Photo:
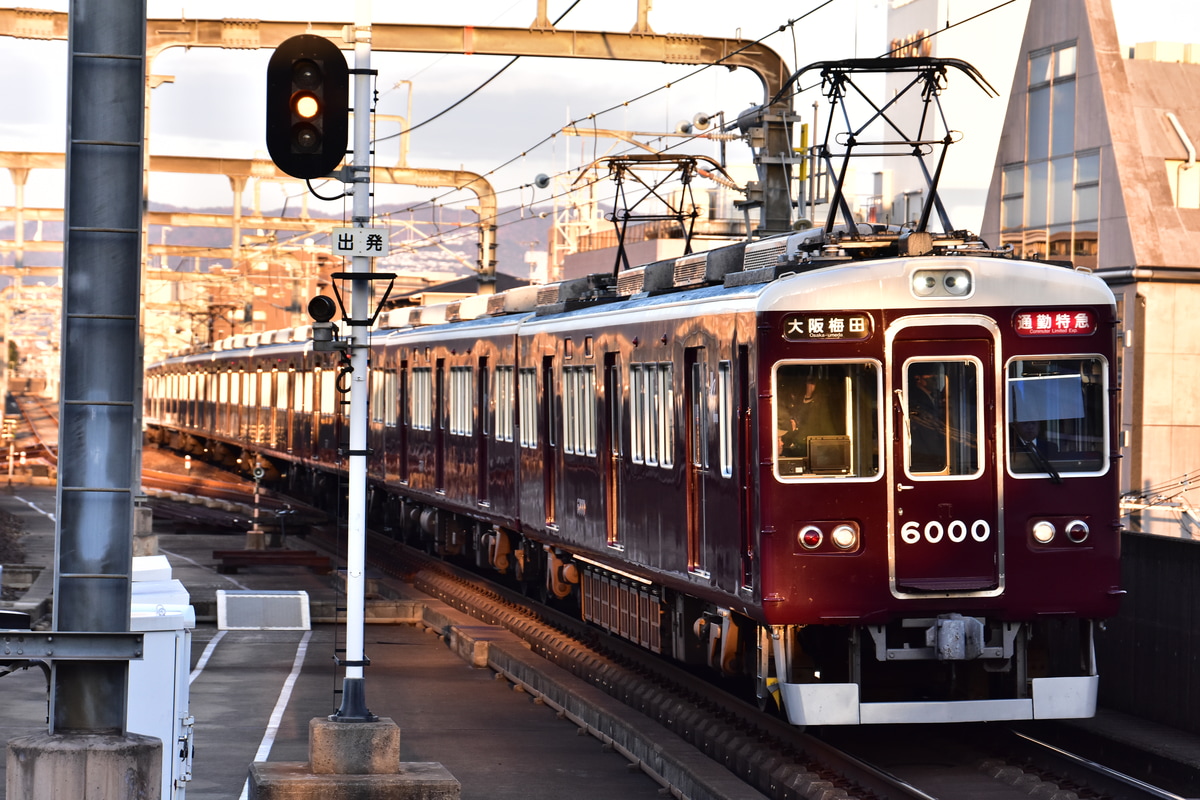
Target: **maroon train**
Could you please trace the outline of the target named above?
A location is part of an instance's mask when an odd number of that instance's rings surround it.
[[[445,555],[472,558],[559,598],[574,598],[586,620],[676,659],[753,680],[762,703],[779,702],[795,725],[1079,717],[1095,710],[1098,680],[1093,649],[1094,622],[1115,614],[1119,597],[1114,300],[1101,279],[1066,267],[1004,258],[972,240],[865,229],[834,244],[815,230],[744,243],[623,272],[388,314],[372,339],[370,456],[371,508],[375,519]],[[170,358],[148,370],[146,421],[151,438],[192,454],[263,466],[273,480],[332,503],[338,485],[341,388],[349,383],[333,356],[315,352],[304,328],[228,340],[217,349]]]

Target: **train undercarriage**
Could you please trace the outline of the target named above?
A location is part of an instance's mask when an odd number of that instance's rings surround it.
[[[651,651],[716,675],[752,694],[760,708],[775,711],[797,725],[927,722],[1076,717],[1094,715],[1097,684],[1092,621],[1063,618],[1028,622],[1008,622],[954,613],[898,619],[885,625],[765,625],[732,610],[499,526],[401,496],[377,484],[369,490],[369,524],[375,529],[435,555],[499,574],[527,595],[571,611],[600,628]],[[337,514],[345,486],[337,474],[314,466],[279,463],[231,445],[174,433],[155,440],[180,451],[250,475],[255,466],[263,470],[264,478]]]
[[[373,507],[383,512],[384,528],[430,552],[504,575],[531,596],[567,607],[592,624],[644,648],[701,669],[751,690],[760,708],[775,710],[796,725],[885,723],[1076,717],[1094,714],[1097,682],[1091,621],[1071,619],[1007,622],[954,613],[928,617],[916,616],[877,626],[801,625],[768,626],[723,607],[504,528],[387,494],[381,488]]]

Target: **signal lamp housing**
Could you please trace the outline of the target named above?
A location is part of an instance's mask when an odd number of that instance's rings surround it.
[[[268,63],[266,137],[268,150],[274,163],[284,172],[296,178],[307,179],[327,176],[339,165],[346,153],[349,109],[348,68],[344,54],[329,39],[309,34],[288,38],[276,48]]]

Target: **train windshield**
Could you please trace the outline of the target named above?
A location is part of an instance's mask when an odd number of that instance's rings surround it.
[[[775,461],[777,477],[783,479],[874,478],[880,472],[880,404],[881,382],[879,364],[871,362],[831,363],[783,362],[776,366],[774,377],[774,417],[776,421]]]
[[[980,363],[973,359],[923,360],[909,362],[905,370],[906,426],[907,437],[906,468],[909,475],[923,477],[973,478],[983,474],[979,455],[979,441],[982,428],[980,394]]]
[[[1104,472],[1106,465],[1106,363],[1099,357],[1063,358],[1014,360],[1007,367],[1007,431],[1010,471],[1015,475],[1056,476],[1062,474]]]

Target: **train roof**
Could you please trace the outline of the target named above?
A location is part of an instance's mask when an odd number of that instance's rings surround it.
[[[969,234],[958,232],[936,236],[862,224],[852,229],[801,231],[659,261],[614,275],[596,274],[541,286],[525,286],[497,294],[475,296],[451,303],[393,310],[382,315],[382,325],[371,333],[377,343],[401,342],[417,334],[423,339],[522,328],[573,328],[616,313],[633,317],[693,315],[697,304],[707,305],[706,313],[794,309],[800,306],[829,309],[900,309],[938,303],[939,312],[960,302],[974,306],[1111,305],[1115,299],[1103,280],[1062,263],[1018,261],[1007,252],[991,250]],[[171,358],[174,363],[201,363],[217,359],[220,351],[248,351],[279,355],[302,354],[311,349],[309,325],[278,332],[229,337],[211,349]],[[970,291],[919,297],[912,285],[922,271],[940,275],[958,270],[968,275]]]

